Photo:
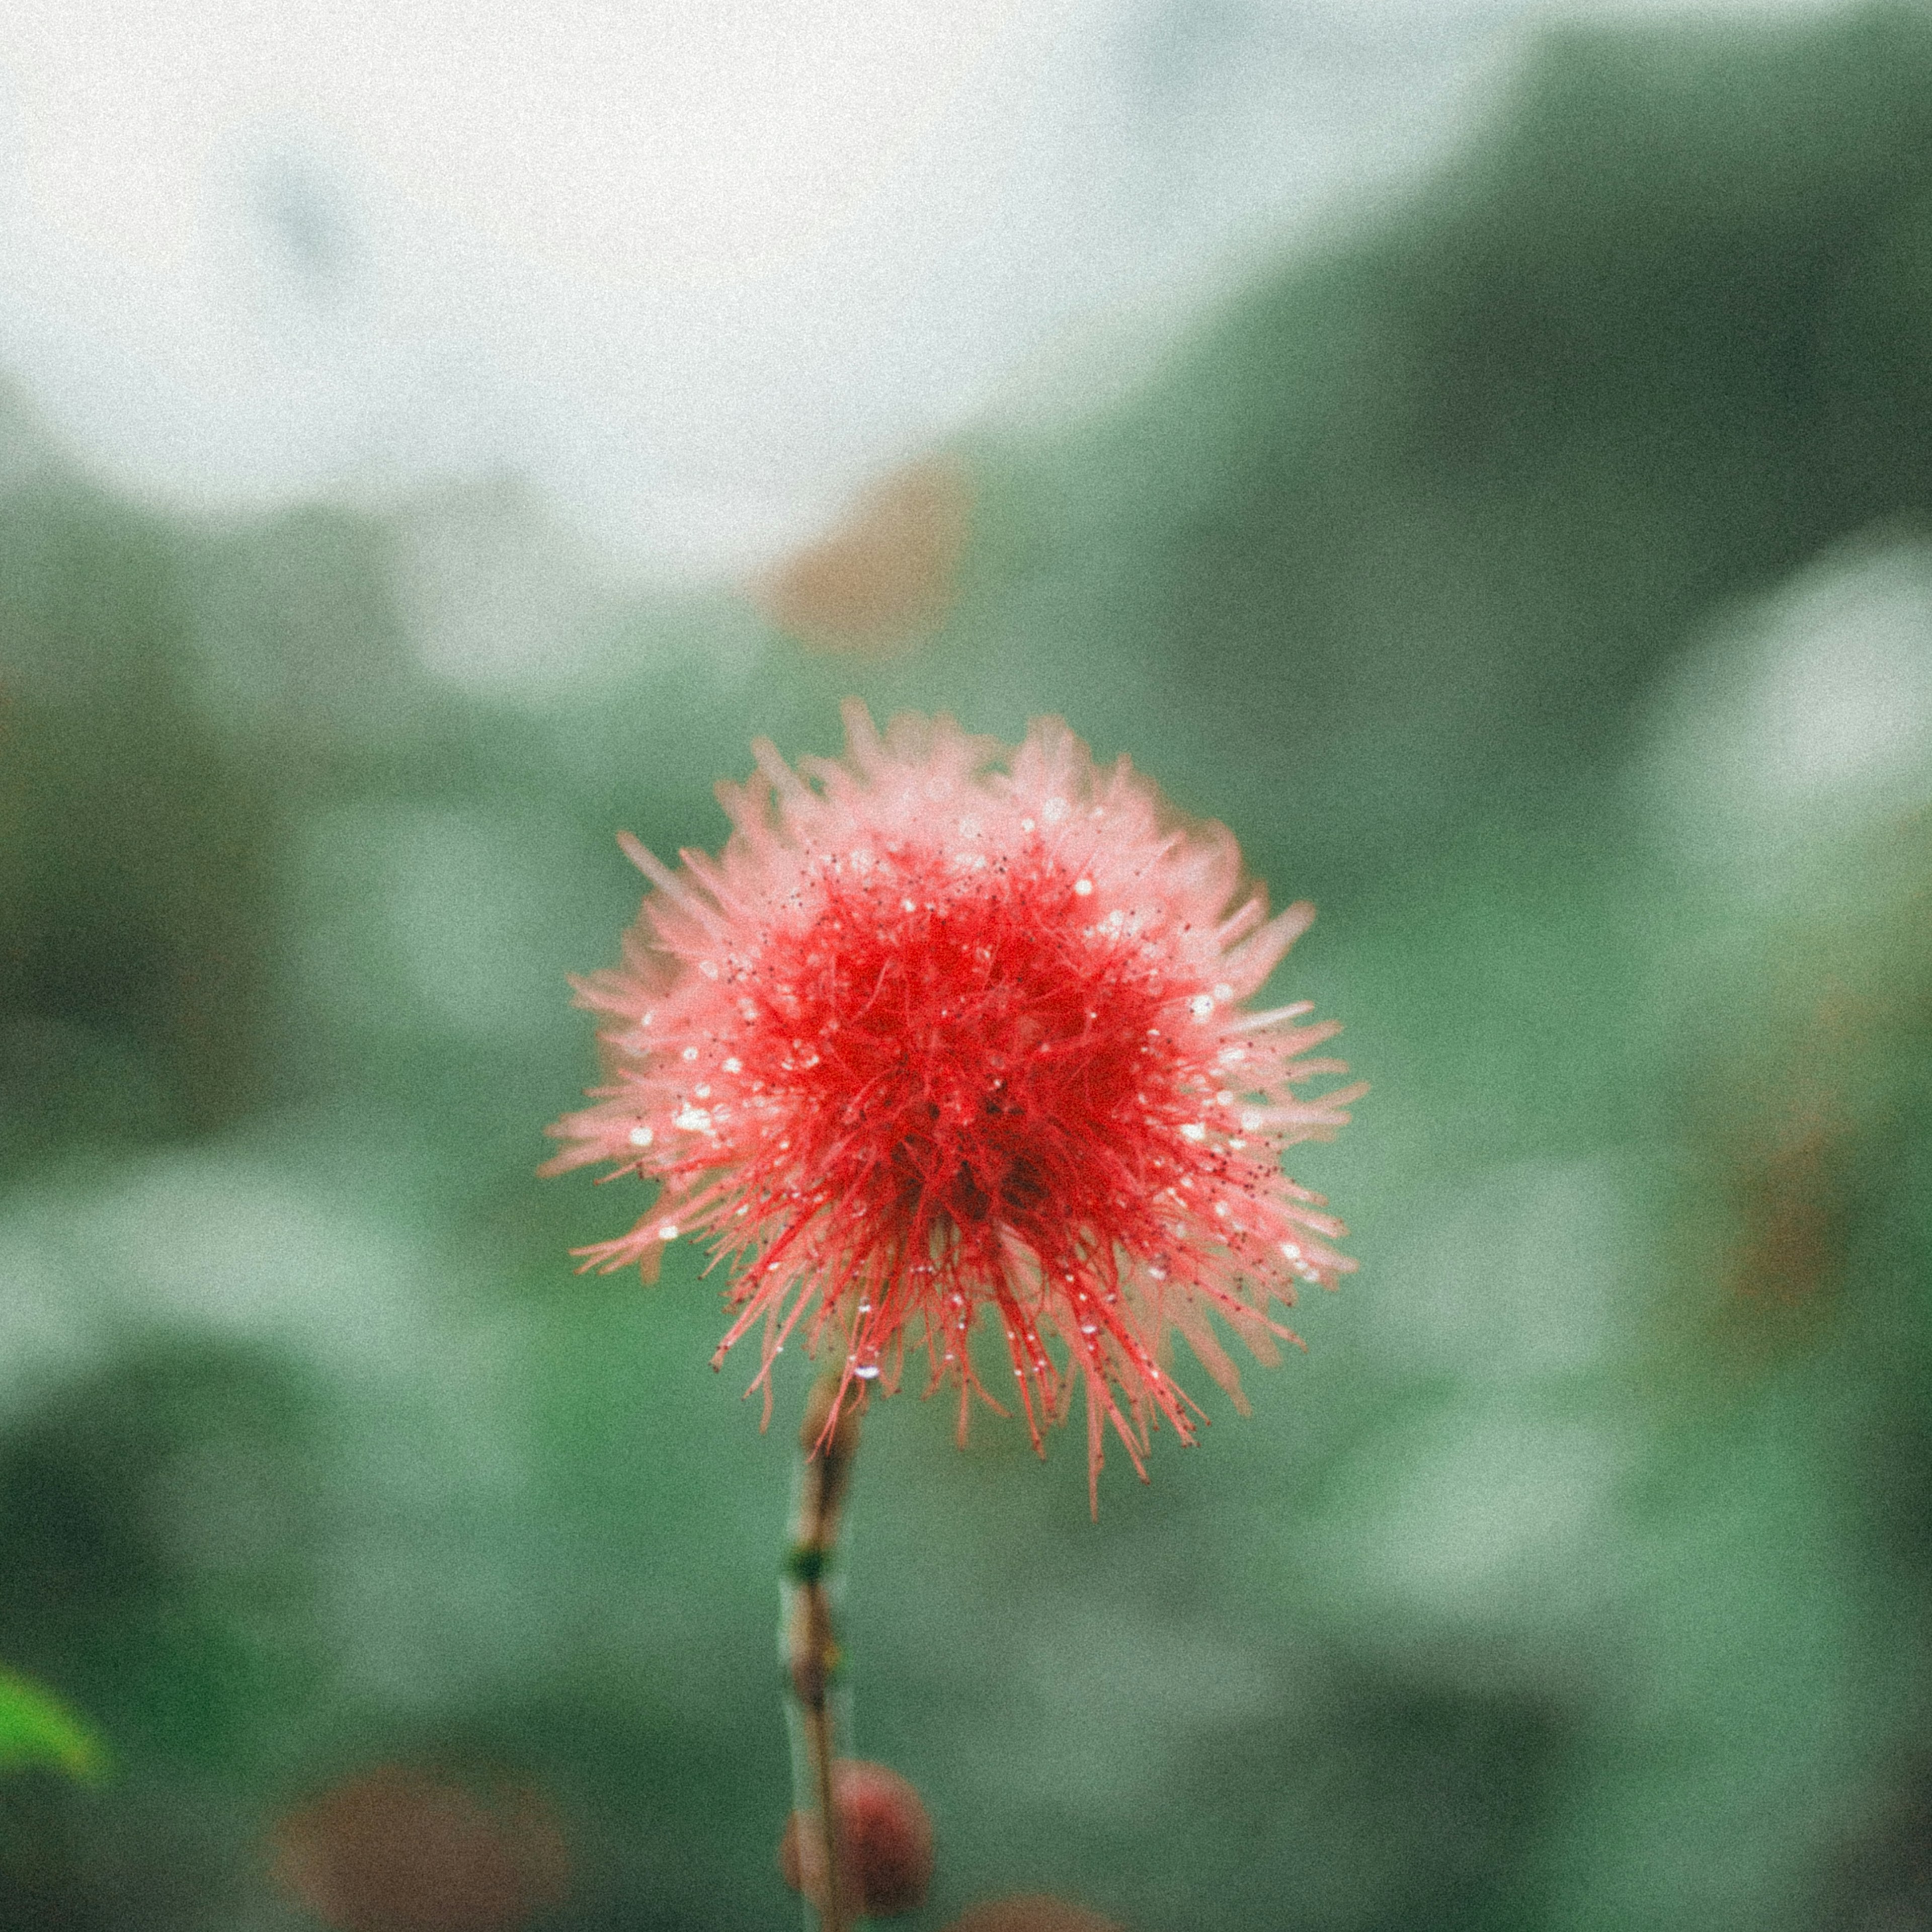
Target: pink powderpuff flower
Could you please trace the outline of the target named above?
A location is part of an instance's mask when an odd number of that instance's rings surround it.
[[[1083,1386],[1094,1494],[1109,1425],[1144,1478],[1150,1430],[1163,1418],[1189,1443],[1202,1413],[1163,1367],[1172,1329],[1245,1411],[1237,1374],[1210,1318],[1218,1317],[1264,1362],[1293,1334],[1270,1313],[1306,1282],[1330,1287],[1355,1264],[1328,1244],[1346,1231],[1280,1167],[1283,1150],[1343,1125],[1360,1084],[1306,1096],[1294,1089],[1346,1066],[1310,1054],[1338,1026],[1306,1022],[1310,1002],[1252,1012],[1244,1006],[1314,916],[1304,903],[1269,918],[1225,826],[1180,819],[1125,758],[1102,770],[1061,721],[1037,718],[1012,752],[943,718],[897,717],[884,734],[850,702],[845,756],[788,766],[768,742],[754,745],[759,776],[718,794],[735,829],[718,859],[687,850],[674,871],[626,835],[620,842],[656,886],[625,940],[623,964],[576,982],[580,1004],[602,1014],[608,1082],[550,1132],[566,1144],[545,1172],[601,1162],[660,1184],[658,1204],[625,1236],[577,1251],[604,1271],[636,1262],[650,1278],[665,1244],[695,1235],[729,1270],[732,1322],[712,1362],[759,1326],[766,1418],[773,1360],[801,1322],[812,1353],[829,1343],[844,1358],[840,1398],[898,1384],[908,1344],[959,1392],[962,1442],[974,1394],[1005,1414],[981,1380],[971,1346],[982,1320],[998,1328],[1035,1448]]]

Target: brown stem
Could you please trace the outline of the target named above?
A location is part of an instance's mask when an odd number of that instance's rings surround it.
[[[804,1714],[814,1784],[824,1896],[820,1910],[823,1932],[845,1932],[844,1903],[841,1890],[843,1874],[838,1840],[834,1782],[834,1728],[830,1711],[823,1705],[806,1708]]]
[[[848,1932],[834,1786],[836,1742],[831,1691],[841,1659],[832,1616],[828,1578],[860,1434],[856,1402],[842,1403],[836,1425],[830,1419],[844,1382],[837,1371],[828,1371],[814,1384],[802,1425],[797,1498],[785,1568],[787,1583],[784,1641],[786,1664],[803,1735],[814,1804],[800,1820],[801,1834],[816,1826],[824,1894],[819,1910],[822,1932]]]

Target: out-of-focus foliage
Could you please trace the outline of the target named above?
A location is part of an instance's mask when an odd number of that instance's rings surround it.
[[[51,1766],[83,1779],[98,1775],[104,1765],[104,1754],[98,1740],[74,1714],[45,1689],[12,1672],[0,1672],[0,1772],[26,1766]]]
[[[725,600],[616,602],[560,574],[537,512],[512,492],[367,512],[316,506],[238,530],[186,526],[113,500],[10,420],[0,476],[0,1656],[98,1720],[119,1775],[86,1789],[23,1774],[0,1791],[0,1924],[100,1932],[311,1924],[269,1874],[278,1820],[326,1818],[378,1772],[530,1795],[568,1852],[559,1928],[740,1928],[789,1918],[772,1850],[790,1800],[771,1630],[788,1448],[706,1370],[719,1316],[688,1254],[656,1288],[569,1275],[566,1249],[619,1227],[640,1202],[531,1173],[592,1062],[563,976],[609,959],[638,888],[610,842],[623,825],[662,850],[719,837],[709,790],[764,730],[792,751],[831,749],[844,690],[1007,734],[1046,709],[1234,827],[1276,891],[1323,907],[1282,981],[1348,1021],[1350,1058],[1376,1084],[1349,1133],[1300,1169],[1346,1210],[1364,1266],[1339,1301],[1304,1310],[1312,1357],[1250,1379],[1256,1410],[1138,1486],[1114,1469],[1090,1526],[1077,1443],[1040,1466],[997,1425],[956,1453],[948,1416],[908,1398],[874,1408],[854,1504],[846,1607],[860,1749],[920,1785],[940,1840],[928,1926],[995,1892],[1078,1895],[1145,1932],[1259,1926],[1362,1932],[1914,1925],[1932,1914],[1925,1610],[1932,1574],[1932,17],[1902,5],[1810,22],[1552,37],[1453,170],[1371,230],[1278,270],[1199,326],[1132,394],[1086,416],[988,428],[960,454],[970,521],[944,626],[898,658],[811,658]],[[557,626],[555,666],[495,685],[447,673],[508,621]]]

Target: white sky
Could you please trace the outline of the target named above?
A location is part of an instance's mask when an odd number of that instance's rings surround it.
[[[1486,96],[1533,0],[12,0],[0,24],[0,374],[10,375],[82,456],[124,486],[169,503],[228,514],[316,490],[371,490],[509,470],[531,476],[566,520],[647,573],[740,569],[813,530],[859,478],[970,417],[1009,376],[1100,317],[1196,282],[1261,238],[1303,230],[1419,172]]]

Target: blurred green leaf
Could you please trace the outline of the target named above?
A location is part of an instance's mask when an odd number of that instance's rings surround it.
[[[0,1667],[0,1772],[33,1764],[52,1765],[81,1780],[92,1780],[104,1774],[107,1762],[105,1748],[92,1729],[43,1686]]]

